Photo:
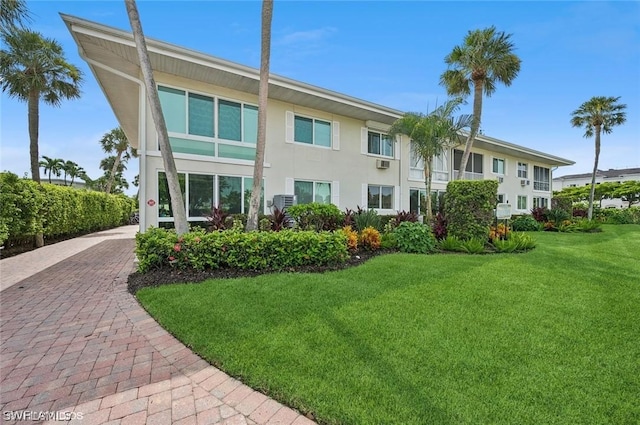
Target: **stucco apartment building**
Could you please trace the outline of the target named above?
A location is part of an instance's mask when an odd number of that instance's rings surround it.
[[[609,182],[618,183],[622,183],[626,181],[640,181],[640,168],[627,168],[625,169],[619,169],[597,170],[596,175],[596,184]],[[592,179],[592,173],[583,173],[581,174],[572,174],[553,178],[552,184],[554,191],[559,191],[565,188],[569,187],[590,186]],[[602,208],[613,207],[619,208],[628,206],[628,203],[619,198],[612,199],[602,199]]]
[[[298,203],[313,202],[333,203],[341,209],[373,208],[382,214],[392,214],[399,210],[420,211],[420,196],[425,194],[422,163],[411,156],[410,141],[407,137],[390,138],[385,134],[389,127],[404,112],[272,74],[270,78],[263,192],[263,211],[268,214],[272,204],[287,204],[295,194]],[[220,205],[234,212],[246,212],[251,189],[257,132],[258,70],[149,38],[148,48],[177,167],[183,186],[188,217],[192,221],[204,220],[212,205]],[[101,87],[126,135],[140,156],[141,229],[172,221],[161,157],[131,33],[64,14],[63,19]],[[466,169],[467,179],[498,179],[500,200],[510,203],[514,213],[527,213],[533,206],[549,206],[553,170],[558,166],[571,165],[573,161],[479,134]],[[434,159],[432,191],[441,193],[455,176],[462,154],[462,146]]]

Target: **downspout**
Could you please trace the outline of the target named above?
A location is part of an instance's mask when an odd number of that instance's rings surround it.
[[[146,131],[144,115],[146,108],[146,98],[143,83],[140,79],[134,77],[89,58],[85,54],[81,46],[78,49],[80,57],[90,64],[133,82],[139,85],[139,119],[138,138],[139,145],[138,149],[139,159],[139,177],[138,197],[140,213],[139,216],[139,232],[143,233],[147,226],[147,219],[145,211],[146,207],[145,201],[146,197]]]

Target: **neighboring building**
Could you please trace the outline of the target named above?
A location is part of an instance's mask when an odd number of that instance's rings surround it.
[[[640,168],[629,168],[625,169],[596,170],[596,184],[608,182],[619,183],[627,181],[640,181]],[[553,191],[559,191],[565,188],[571,187],[590,186],[592,179],[592,173],[583,173],[581,174],[574,174],[557,177],[553,179]],[[602,199],[602,208],[609,208],[613,207],[620,208],[629,204],[618,197],[614,199]]]
[[[62,186],[71,186],[78,189],[86,189],[87,187],[85,181],[77,178],[74,180],[72,185],[70,184],[71,182],[70,178],[67,180],[55,177],[57,178],[52,178],[50,183],[55,185]],[[41,176],[41,183],[49,183],[49,176]]]
[[[286,202],[296,194],[298,203],[315,201],[336,204],[340,209],[373,208],[383,215],[401,210],[419,210],[420,195],[425,193],[421,162],[410,158],[410,140],[405,136],[392,141],[385,133],[393,122],[403,115],[400,111],[272,74],[270,78],[265,159],[263,212],[268,213],[272,202]],[[234,212],[246,212],[252,180],[257,130],[258,70],[148,38],[148,47],[190,220],[204,220],[212,205],[220,204]],[[141,229],[172,220],[162,162],[139,68],[132,33],[69,16],[62,16],[112,107],[121,127],[140,156]],[[555,167],[574,164],[569,160],[485,136],[478,135],[466,170],[469,179],[498,179],[501,199],[513,205],[513,213],[525,213],[535,206],[548,206],[551,198],[552,171]],[[460,163],[461,151],[453,150],[434,161],[433,192],[444,191]]]

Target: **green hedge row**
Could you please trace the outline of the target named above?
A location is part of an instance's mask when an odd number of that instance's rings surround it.
[[[152,269],[170,265],[180,268],[193,268],[198,270],[224,268],[233,268],[247,270],[281,270],[296,266],[323,265],[341,263],[348,259],[347,238],[343,231],[330,232],[300,231],[286,230],[278,232],[256,232],[218,231],[208,233],[202,230],[194,230],[180,237],[174,231],[160,228],[152,228],[136,235],[136,253],[138,260],[138,270],[143,273]]]
[[[137,202],[124,195],[109,195],[104,193],[77,189],[44,183],[40,185],[30,179],[23,179],[12,173],[4,172],[0,174],[0,245],[7,240],[23,240],[41,233],[46,237],[56,237],[100,230],[127,224],[131,213],[137,209]]]

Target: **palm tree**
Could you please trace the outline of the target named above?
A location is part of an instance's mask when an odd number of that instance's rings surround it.
[[[480,128],[482,110],[483,94],[490,98],[499,82],[509,87],[520,71],[521,60],[513,52],[514,46],[510,39],[512,35],[497,31],[496,27],[492,26],[486,29],[469,31],[464,40],[462,45],[456,46],[444,59],[449,68],[440,76],[440,84],[446,87],[448,94],[454,96],[467,96],[471,94],[471,88],[473,84],[473,120],[458,173],[457,178],[462,180],[474,140]]]
[[[31,20],[29,12],[25,0],[2,0],[2,13],[0,13],[0,27],[3,32],[12,30],[13,29],[24,26],[25,22]]]
[[[119,167],[122,162],[126,162],[133,156],[137,156],[137,153],[131,148],[128,140],[123,130],[119,126],[104,135],[100,142],[103,150],[109,154],[114,154],[115,161],[114,159],[108,181],[105,190],[106,193],[110,193]]]
[[[137,51],[152,116],[158,136],[158,141],[164,164],[173,214],[176,233],[181,235],[189,231],[185,205],[181,191],[176,167],[160,102],[144,36],[140,19],[135,0],[125,0],[126,7]]]
[[[43,167],[46,176],[48,172],[48,182],[51,183],[52,174],[54,174],[58,177],[60,177],[62,168],[63,170],[64,160],[57,158],[51,158],[47,156],[42,156],[42,159],[39,163],[39,167]]]
[[[253,183],[248,214],[246,228],[247,231],[257,230],[258,226],[258,218],[262,188],[264,157],[266,141],[267,108],[270,60],[271,28],[273,9],[273,0],[263,0],[262,7],[261,53],[260,80],[259,86],[258,109],[258,128],[256,154],[254,165]]]
[[[611,97],[597,96],[584,103],[576,110],[572,114],[571,123],[573,127],[585,127],[585,132],[584,137],[589,138],[595,136],[595,155],[589,199],[588,218],[591,221],[593,214],[593,204],[595,192],[595,183],[601,144],[601,133],[610,134],[614,126],[623,124],[626,120],[626,105],[617,103],[621,97]]]
[[[429,114],[413,113],[407,113],[393,123],[388,133],[392,137],[402,133],[411,139],[411,148],[415,156],[422,159],[424,163],[424,171],[426,194],[426,217],[429,223],[432,219],[431,200],[431,186],[432,176],[431,165],[434,157],[439,155],[452,146],[458,144],[458,132],[472,124],[473,116],[465,114],[454,119],[453,115],[464,101],[460,97],[448,101]]]
[[[64,164],[62,168],[64,172],[64,181],[66,186],[66,179],[68,175],[70,179],[70,186],[73,186],[74,181],[76,177],[79,177],[86,171],[76,163],[72,161],[68,160]]]
[[[80,86],[82,79],[82,74],[79,69],[65,60],[61,45],[53,39],[44,38],[41,34],[29,30],[15,29],[9,32],[2,32],[2,39],[8,50],[0,50],[0,82],[3,91],[8,92],[9,96],[28,103],[28,117],[29,127],[31,171],[33,180],[40,182],[39,169],[38,135],[39,129],[39,105],[41,98],[45,103],[58,107],[63,99],[71,99],[80,97]]]

